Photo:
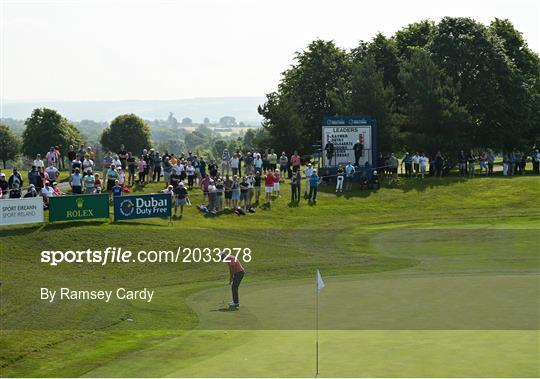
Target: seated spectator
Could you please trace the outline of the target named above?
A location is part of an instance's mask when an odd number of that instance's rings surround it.
[[[34,185],[32,184],[31,183],[27,192],[23,197],[26,198],[30,198],[39,196],[39,194]]]
[[[8,195],[8,188],[9,190],[8,181],[6,180],[6,176],[4,173],[0,173],[0,199],[3,199],[7,197]]]
[[[57,180],[59,176],[59,170],[55,167],[51,165],[49,165],[45,170],[46,174],[47,173],[49,180],[53,182]]]
[[[41,191],[41,196],[42,194],[44,204],[47,209],[49,205],[49,198],[55,196],[53,188],[50,186],[50,182],[48,181],[46,181],[44,186]]]
[[[53,190],[54,194],[54,196],[61,196],[65,195],[65,193],[61,191],[59,187],[57,182],[53,182],[52,185]]]

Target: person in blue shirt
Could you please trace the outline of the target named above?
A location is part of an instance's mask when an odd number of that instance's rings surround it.
[[[316,202],[316,198],[318,187],[320,180],[316,170],[315,169],[310,177],[310,183],[309,198],[309,202],[313,202],[314,203]]]
[[[350,160],[345,168],[346,176],[346,189],[347,191],[351,191],[352,189],[352,185],[354,177],[356,170],[354,164],[353,166]]]
[[[122,186],[119,185],[119,181],[117,180],[116,179],[114,185],[111,190],[112,194],[114,197],[121,196],[122,194]]]

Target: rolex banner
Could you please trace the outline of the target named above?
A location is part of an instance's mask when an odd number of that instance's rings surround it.
[[[109,194],[90,194],[88,195],[78,195],[51,197],[49,207],[49,221],[65,221],[85,219],[108,218],[109,216]]]
[[[120,220],[142,218],[149,218],[154,217],[167,218],[171,216],[172,202],[172,196],[169,194],[150,194],[148,195],[142,195],[122,196],[114,198],[114,209],[115,221]]]
[[[40,223],[44,221],[43,202],[43,197],[34,197],[32,198],[8,199],[4,199],[0,201],[0,225],[28,224],[35,223]]]

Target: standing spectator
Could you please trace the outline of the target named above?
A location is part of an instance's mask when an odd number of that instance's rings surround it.
[[[128,171],[128,185],[130,186],[134,185],[135,181],[136,161],[135,157],[133,156],[131,152],[128,152],[126,160],[126,163]]]
[[[22,188],[23,184],[23,180],[20,174],[17,169],[18,168],[13,168],[12,173],[8,180],[8,188],[10,189],[14,189],[16,185],[17,190],[18,189]],[[11,198],[11,193],[10,196]]]
[[[77,153],[75,158],[71,163],[71,173],[73,173],[77,167],[80,171],[82,168],[82,163],[79,153],[78,155]]]
[[[412,157],[407,151],[401,163],[402,167],[404,164],[405,168],[405,177],[409,179],[412,178],[412,172],[413,164]]]
[[[221,160],[221,171],[222,175],[229,175],[230,168],[231,162],[231,156],[227,148],[225,148],[222,155]]]
[[[327,163],[328,166],[332,165],[332,159],[334,156],[334,144],[333,144],[331,139],[328,139],[328,140],[324,148],[324,149],[326,153]]]
[[[73,145],[69,145],[68,151],[67,154],[68,161],[71,166],[71,161],[72,163],[74,159],[75,160],[77,153],[75,150]]]
[[[208,166],[208,170],[211,178],[217,178],[218,174],[218,170],[219,170],[218,166],[214,160],[210,160],[210,164]]]
[[[69,180],[69,184],[72,190],[72,193],[77,194],[81,194],[82,192],[82,177],[80,174],[80,169],[76,168],[72,174],[70,176]]]
[[[240,206],[245,210],[249,209],[248,208],[248,195],[249,185],[247,179],[248,178],[244,176],[240,182]]]
[[[487,177],[488,174],[487,160],[487,156],[486,152],[482,151],[481,150],[479,157],[480,175],[484,172]]]
[[[191,189],[193,187],[195,178],[195,169],[190,161],[188,161],[186,166],[185,171],[187,175],[188,183],[188,187]]]
[[[458,160],[459,170],[460,176],[465,177],[467,176],[467,158],[463,150],[462,149],[458,155]]]
[[[237,209],[239,205],[240,195],[240,183],[238,178],[239,177],[235,175],[233,178],[231,186],[232,200],[232,207],[233,209]]]
[[[207,168],[207,164],[203,156],[200,156],[199,161],[200,178],[205,178],[203,177],[207,176],[206,170]]]
[[[118,174],[115,164],[111,164],[111,165],[107,171],[106,177],[107,181],[107,191],[111,191],[113,187],[117,184]]]
[[[289,162],[288,158],[285,153],[283,151],[279,159],[279,163],[281,175],[281,176],[284,180],[287,170],[287,166]],[[291,159],[292,161],[292,156]]]
[[[64,160],[60,150],[59,146],[55,146],[54,148],[57,156],[58,167],[56,168],[60,169],[64,169]]]
[[[419,158],[419,154],[417,151],[412,157],[412,160],[413,168],[416,178],[420,173]]]
[[[208,198],[208,187],[210,183],[210,178],[206,176],[202,178],[200,185],[202,192],[203,192],[202,197],[202,204],[206,203],[205,202]]]
[[[469,176],[471,178],[475,176],[475,165],[476,159],[477,159],[472,150],[471,150],[467,159],[468,164]]]
[[[292,171],[295,172],[300,170],[301,162],[301,157],[296,150],[294,153],[291,157]]]
[[[138,181],[139,185],[145,185],[147,167],[147,163],[145,159],[144,160],[144,155],[142,155],[138,163]]]
[[[493,175],[494,163],[495,159],[493,151],[490,149],[489,148],[487,155],[487,167],[488,171],[487,174],[488,176],[492,176]]]
[[[538,149],[535,149],[532,155],[533,171],[533,173],[537,175],[540,174],[540,153]]]
[[[89,173],[87,172],[93,173],[94,161],[87,156],[83,159],[85,160],[82,163],[82,169],[83,173]]]
[[[424,180],[427,169],[427,159],[423,152],[419,156],[419,168],[422,180],[423,178]],[[375,175],[375,172],[373,172],[373,175]]]
[[[260,153],[256,153],[255,155],[254,164],[255,168],[255,172],[257,172],[261,173],[263,169],[263,161]]]
[[[258,206],[259,203],[261,190],[261,172],[262,171],[258,170],[255,175],[254,178],[254,185],[253,183],[254,190],[255,202]]]
[[[280,173],[278,169],[275,169],[274,174],[274,181],[273,190],[275,193],[277,198],[278,197],[280,196],[280,180],[281,178]]]
[[[310,202],[315,203],[318,189],[318,187],[320,180],[316,170],[315,169],[310,177],[310,181],[309,200]]]
[[[291,203],[294,203],[299,202],[300,198],[300,191],[299,183],[301,183],[301,177],[299,171],[297,172],[293,172],[293,173],[290,184],[291,184]]]
[[[392,153],[388,161],[388,165],[390,169],[390,173],[391,173],[393,179],[397,179],[398,177],[398,170],[399,162],[394,153]]]
[[[120,161],[120,166],[124,171],[127,167],[127,163],[128,153],[125,148],[124,144],[121,144],[120,149],[118,152],[118,157]]]
[[[508,176],[509,174],[509,170],[511,165],[511,161],[510,154],[506,153],[504,153],[503,158],[503,176]]]
[[[170,164],[170,159],[169,157],[165,157],[163,163],[163,172],[164,180],[166,185],[170,184],[170,178],[172,171],[173,167],[171,163]]]
[[[147,161],[148,177],[148,182],[152,182],[154,179],[154,168],[155,150],[152,148],[151,148],[148,153]]]
[[[269,168],[269,162],[268,158],[269,152],[268,154],[268,149],[265,149],[265,151],[263,154],[262,158],[263,164],[262,166],[263,170],[262,172],[265,174],[266,174]]]
[[[157,182],[158,183],[160,182],[162,165],[162,159],[158,151],[157,150],[154,154],[154,158],[153,163],[154,164],[153,171],[153,182]]]
[[[58,156],[56,151],[54,147],[51,147],[49,151],[46,155],[47,165],[52,165],[56,167],[58,166]]]
[[[33,166],[37,167],[35,168],[43,167],[44,165],[44,163],[42,159],[40,154],[38,154],[37,153],[36,158],[33,162]]]
[[[354,143],[353,148],[355,159],[355,167],[359,167],[359,161],[360,159],[363,155],[363,151],[364,147],[363,144],[359,138],[355,144]]]
[[[240,163],[240,158],[238,153],[235,153],[232,159],[231,160],[231,165],[233,177],[235,175],[238,175],[238,171]]]
[[[343,192],[343,186],[345,171],[342,164],[339,164],[337,171],[336,182],[336,193],[341,192]]]
[[[187,202],[188,196],[188,192],[186,188],[185,189],[184,184],[183,182],[179,182],[178,186],[174,189],[175,202],[174,217],[177,217],[177,210],[179,205],[180,207],[180,217],[182,217],[183,213],[183,208],[184,206]]]
[[[113,187],[111,189],[112,198],[121,196],[123,191],[122,187],[117,179],[116,181],[115,179]],[[119,166],[120,168],[121,170],[121,166]]]
[[[265,178],[265,187],[266,203],[270,203],[272,197],[272,193],[274,186],[274,177],[273,173],[271,169],[268,169],[267,174]]]
[[[244,160],[245,174],[246,176],[251,175],[254,173],[254,160],[253,156],[251,152],[248,152]]]
[[[311,163],[307,163],[309,164],[304,168],[304,173],[306,181],[305,187],[305,191],[304,196],[307,197],[310,185],[309,186],[311,176],[313,173],[313,168]]]
[[[225,201],[225,205],[226,209],[230,209],[231,208],[232,190],[233,181],[231,179],[229,175],[226,175],[225,178],[224,185]]]
[[[90,194],[94,193],[95,187],[95,178],[91,171],[89,171],[86,173],[88,174],[83,177],[83,181],[84,193],[86,194]]]
[[[250,174],[251,175],[248,175],[246,179],[248,184],[248,199],[247,204],[248,202],[247,208],[250,209],[251,209],[254,195],[254,175]]]
[[[216,188],[214,183],[214,179],[208,178],[208,185],[207,189],[208,197],[208,208],[209,212],[214,213],[215,213],[216,207]]]
[[[112,153],[109,149],[103,158],[102,162],[103,168],[103,174],[106,179],[107,170],[112,166],[110,165],[114,162],[113,161]]]
[[[522,153],[520,157],[519,166],[520,164],[520,174],[523,175],[525,174],[525,172],[527,161],[527,155],[524,153]]]
[[[36,166],[32,166],[30,171],[28,173],[28,180],[30,185],[34,185],[34,187],[36,187],[38,192],[40,191],[43,186],[43,181],[41,176],[40,176]]]
[[[220,177],[216,182],[215,186],[216,196],[216,203],[215,210],[218,212],[222,210],[224,193],[224,186],[223,181]]]
[[[350,160],[345,168],[346,178],[346,189],[347,191],[351,191],[355,173],[356,171],[355,166],[353,166],[351,162]]]
[[[276,170],[277,160],[277,155],[274,151],[274,149],[271,149],[271,151],[269,155],[268,156],[269,166],[269,170],[273,172]]]
[[[435,177],[442,177],[444,165],[444,160],[440,151],[438,151],[435,157],[434,164],[434,169],[435,167],[434,173]]]

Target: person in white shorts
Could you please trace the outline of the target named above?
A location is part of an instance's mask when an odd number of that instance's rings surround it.
[[[313,172],[313,168],[311,163],[309,163],[304,169],[305,179],[306,177],[305,193],[305,197],[306,195],[307,197],[310,184],[310,177],[312,176]]]

